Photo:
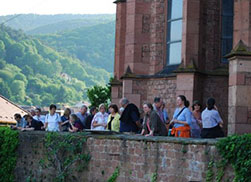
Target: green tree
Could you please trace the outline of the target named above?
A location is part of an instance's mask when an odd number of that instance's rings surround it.
[[[0,68],[1,70],[5,68],[6,64],[5,60],[1,59],[0,60]]]
[[[101,86],[97,86],[97,85],[87,90],[87,94],[89,101],[90,99],[91,105],[92,106],[98,107],[101,104],[103,103],[107,105],[110,100],[110,88],[109,90],[108,86],[103,87]]]
[[[5,45],[3,41],[1,39],[0,42],[0,58],[4,58],[5,56]]]
[[[12,94],[13,99],[17,102],[20,103],[22,103],[25,99],[26,94],[25,91],[25,83],[23,81],[19,80],[15,80],[11,83],[10,87]]]
[[[25,75],[21,73],[17,73],[14,78],[14,80],[20,80],[24,82],[26,86],[28,82]]]
[[[11,96],[11,91],[7,84],[6,85],[6,81],[5,83],[0,77],[0,94],[7,98],[10,98]]]
[[[0,70],[0,78],[1,78],[6,82],[10,83],[10,82],[13,78],[13,77],[12,73],[6,70]]]
[[[11,63],[15,63],[16,58],[19,57],[23,57],[24,55],[25,48],[22,44],[18,43],[15,43],[13,44],[7,49],[6,54],[6,60]]]

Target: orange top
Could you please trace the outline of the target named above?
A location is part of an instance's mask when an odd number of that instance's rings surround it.
[[[171,133],[173,136],[174,134],[176,138],[177,137],[190,138],[191,133],[190,135],[190,129],[189,125],[184,125],[186,126],[183,126],[176,128],[173,127]],[[180,135],[179,133],[180,131]]]

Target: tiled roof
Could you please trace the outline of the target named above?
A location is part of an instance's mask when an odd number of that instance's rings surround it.
[[[26,114],[28,114],[29,113],[17,105],[7,99],[1,95],[0,96],[0,124],[11,124],[16,123],[15,118],[14,120],[14,115],[15,113],[19,113],[22,116]]]

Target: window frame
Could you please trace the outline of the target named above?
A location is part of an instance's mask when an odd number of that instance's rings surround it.
[[[171,42],[171,23],[174,22],[181,21],[182,23],[183,17],[183,1],[182,4],[182,17],[178,18],[173,18],[173,19],[171,18],[172,14],[172,5],[173,1],[175,2],[175,0],[168,0],[167,1],[167,30],[166,47],[166,66],[171,65],[179,65],[181,63],[181,59],[179,63],[170,64],[170,45],[177,43],[181,43],[182,45],[182,36],[181,34],[181,39],[179,40],[172,40]],[[182,33],[182,30],[181,31]],[[180,53],[181,55],[181,52]]]
[[[227,58],[224,58],[225,55],[231,52],[233,44],[233,28],[234,6],[234,0],[228,0],[226,1],[222,0],[221,3],[221,54],[221,63],[228,63],[228,62]],[[226,18],[231,18],[231,35],[225,35],[228,33],[224,32],[223,31],[223,27],[230,22],[225,19]],[[232,7],[231,12],[226,12],[226,10],[224,8],[229,6],[230,3],[232,3]],[[225,45],[225,41],[229,41],[229,40],[231,41],[231,46]],[[229,47],[231,48],[228,50],[226,50],[228,46]],[[227,7],[226,9],[229,10]]]

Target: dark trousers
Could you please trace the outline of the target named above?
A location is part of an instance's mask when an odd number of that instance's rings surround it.
[[[215,138],[224,137],[224,134],[220,126],[218,125],[212,128],[203,128],[201,131],[201,138]]]

